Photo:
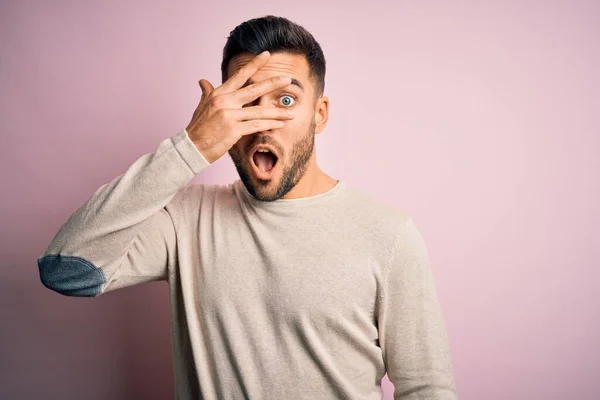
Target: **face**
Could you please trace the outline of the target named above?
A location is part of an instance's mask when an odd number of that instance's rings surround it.
[[[246,85],[269,79],[276,76],[288,76],[297,80],[303,89],[293,84],[266,94],[243,106],[281,107],[292,111],[296,117],[290,120],[284,120],[285,126],[281,128],[243,136],[228,152],[231,157],[242,182],[253,197],[263,201],[273,201],[282,197],[292,189],[305,174],[313,160],[314,138],[316,125],[315,118],[317,108],[314,102],[314,88],[309,79],[309,65],[303,55],[283,53],[272,53],[267,63],[254,74]],[[257,176],[257,164],[262,165],[259,159],[261,157],[252,153],[252,148],[261,144],[271,146],[278,155],[271,174],[267,179]],[[242,54],[233,58],[229,63],[228,76],[232,75],[252,59],[253,55]]]

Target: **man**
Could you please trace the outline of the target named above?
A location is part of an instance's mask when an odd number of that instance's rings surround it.
[[[37,261],[44,286],[67,296],[96,296],[117,289],[155,280],[167,280],[170,286],[177,399],[382,399],[380,382],[386,371],[395,388],[395,399],[457,399],[445,324],[422,237],[409,215],[378,202],[324,173],[317,164],[313,136],[326,128],[329,100],[324,95],[325,60],[321,48],[308,31],[285,18],[266,16],[246,21],[232,31],[224,50],[222,85],[215,89],[207,80],[199,80],[203,95],[187,128],[160,143],[155,152],[140,157],[126,172],[98,189],[66,222]],[[230,185],[189,184],[192,178],[228,152],[241,178]]]

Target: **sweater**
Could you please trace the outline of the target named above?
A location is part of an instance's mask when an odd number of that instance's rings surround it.
[[[265,202],[254,198],[239,179],[229,184],[193,184],[190,180],[210,166],[184,129],[159,143],[155,152],[142,155],[124,173],[99,188],[66,220],[37,261],[41,281],[44,286],[63,295],[92,297],[126,287],[159,280],[167,281],[169,286],[176,399],[267,399],[382,399],[381,380],[386,373],[395,387],[394,399],[457,400],[447,332],[424,241],[412,218],[407,213],[378,201],[339,180],[332,189],[314,196]]]

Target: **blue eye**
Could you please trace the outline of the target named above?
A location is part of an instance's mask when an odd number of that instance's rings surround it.
[[[284,95],[279,98],[285,98],[285,97],[293,99],[294,102],[295,100],[295,98],[293,96],[289,95]],[[286,106],[290,106],[289,101],[289,100],[285,103],[283,104]]]

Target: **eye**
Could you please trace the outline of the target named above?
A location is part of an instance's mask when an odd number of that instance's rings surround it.
[[[291,98],[293,100],[284,100],[284,102],[283,104],[287,107],[291,106],[289,105],[290,101],[296,101],[295,97],[293,95],[285,94],[281,96],[280,99],[282,98],[286,98],[290,99]]]

